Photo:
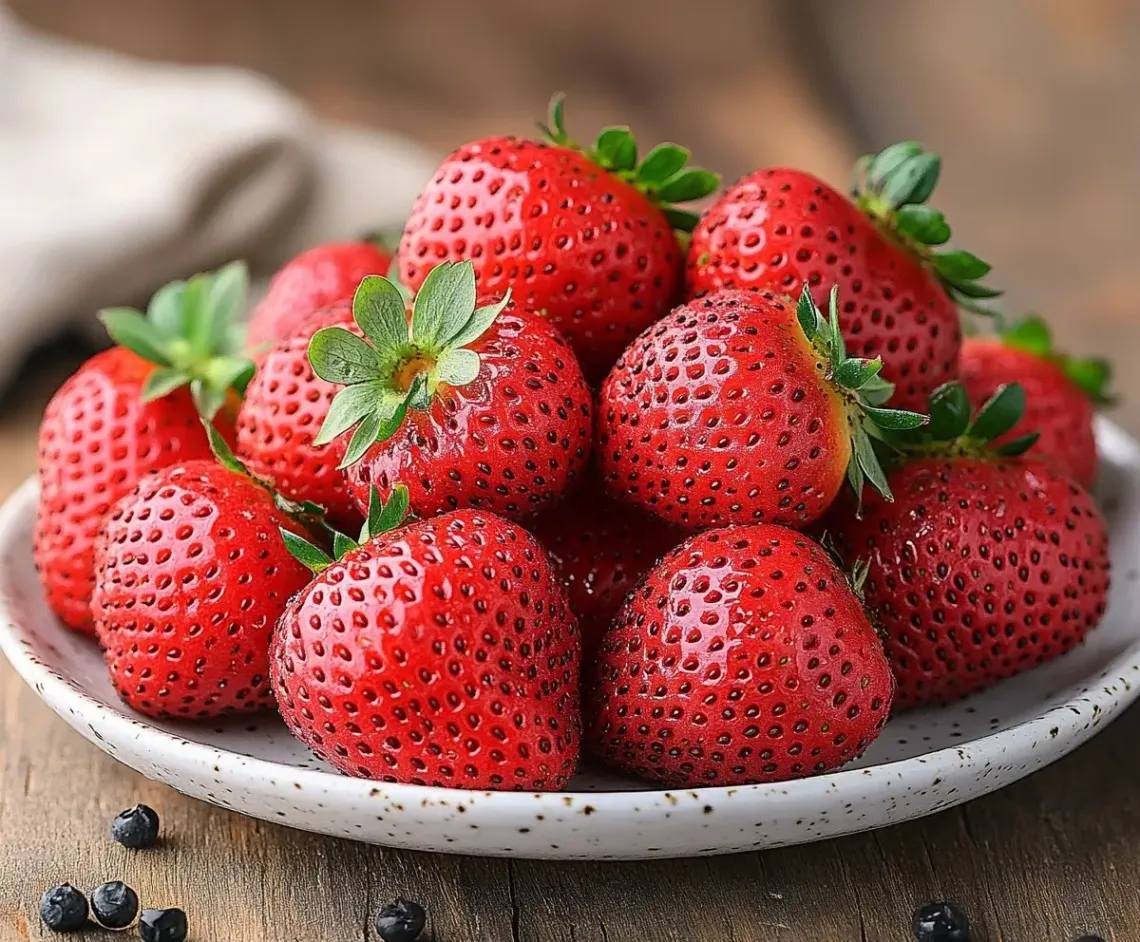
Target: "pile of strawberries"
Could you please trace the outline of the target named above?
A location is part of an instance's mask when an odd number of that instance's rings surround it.
[[[418,198],[394,257],[367,241],[315,247],[287,264],[251,317],[248,345],[239,327],[247,276],[239,263],[162,288],[147,309],[102,312],[116,347],[92,358],[58,391],[42,418],[35,554],[50,606],[66,625],[99,641],[115,688],[132,708],[148,715],[192,720],[275,705],[299,740],[347,774],[426,785],[527,790],[563,788],[584,752],[633,775],[674,785],[755,783],[821,773],[860,755],[895,710],[949,702],[1052,658],[1079,643],[1103,616],[1110,574],[1106,525],[1087,489],[1097,472],[1092,417],[1109,375],[1103,362],[1058,355],[1041,320],[1027,319],[1004,333],[961,338],[996,292],[982,283],[990,266],[968,252],[947,248],[951,228],[928,202],[941,169],[938,156],[904,142],[860,161],[851,198],[799,169],[761,169],[725,192],[700,216],[677,206],[712,194],[719,180],[670,143],[642,154],[627,128],[607,127],[589,147],[567,137],[557,100],[543,141],[489,137],[448,156]]]

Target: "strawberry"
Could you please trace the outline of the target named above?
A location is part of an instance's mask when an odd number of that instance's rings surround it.
[[[769,290],[794,296],[809,284],[819,304],[833,285],[838,285],[845,300],[839,321],[845,338],[855,356],[884,358],[883,377],[897,386],[896,406],[921,410],[933,389],[956,376],[961,334],[956,304],[975,308],[978,299],[993,297],[999,293],[978,283],[991,267],[968,252],[940,250],[952,233],[942,214],[924,204],[936,185],[941,159],[906,141],[860,161],[853,201],[805,171],[782,168],[760,170],[742,180],[719,199],[695,228],[688,254],[688,291],[693,294],[726,287]]]
[[[580,147],[567,136],[563,125],[561,96],[554,97],[545,142],[504,137],[487,138],[463,146],[444,161],[416,201],[397,252],[396,265],[402,282],[417,291],[438,261],[473,261],[481,292],[502,296],[510,289],[524,308],[542,313],[568,338],[591,381],[600,380],[629,341],[674,305],[682,286],[684,255],[673,229],[689,232],[698,217],[671,204],[705,197],[717,187],[719,177],[703,169],[686,167],[689,151],[674,144],[657,145],[639,163],[637,143],[626,127],[608,127],[601,132],[593,148]]]
[[[387,274],[392,262],[391,254],[377,242],[361,240],[318,245],[305,250],[286,263],[274,276],[264,297],[250,315],[248,330],[250,346],[257,348],[271,344],[292,334],[309,315],[318,310],[340,301],[350,301],[361,281],[368,275]]]
[[[831,292],[828,317],[823,317],[805,286],[798,305],[787,304],[768,292],[722,291],[683,305],[642,334],[623,354],[600,390],[597,437],[600,465],[610,490],[689,530],[735,523],[772,522],[804,527],[820,517],[836,497],[846,477],[859,493],[865,481],[890,494],[869,437],[881,428],[909,428],[923,423],[922,415],[882,407],[892,388],[878,376],[882,361],[848,358],[837,325],[837,294]]]
[[[894,504],[870,496],[859,519],[852,509],[838,510],[832,523],[848,560],[858,557],[869,563],[865,600],[881,626],[898,685],[897,706],[906,708],[955,700],[1059,655],[1076,645],[1099,621],[1105,610],[1110,568],[1106,525],[1091,496],[1050,462],[1023,454],[1035,442],[1032,434],[995,446],[1021,418],[1026,395],[1018,384],[1007,385],[971,419],[969,398],[956,382],[937,391],[931,402],[930,432],[910,444],[915,456],[889,474]]]
[[[630,597],[602,642],[585,736],[588,746],[604,761],[637,776],[679,787],[744,784],[802,777],[833,769],[861,754],[880,732],[891,707],[893,680],[879,640],[851,583],[823,548],[797,532],[767,523],[710,530],[690,538],[653,569]]]
[[[544,514],[535,521],[534,532],[553,557],[581,628],[584,664],[591,664],[601,638],[629,592],[644,573],[654,566],[661,556],[680,542],[684,534],[656,518],[608,497],[599,484],[591,482],[550,513]]]
[[[90,598],[93,586],[93,545],[107,510],[147,472],[180,461],[210,456],[210,448],[197,415],[215,416],[222,432],[232,438],[236,395],[230,387],[242,387],[253,367],[239,352],[242,338],[233,323],[243,308],[247,277],[244,266],[237,263],[212,274],[166,285],[152,297],[146,317],[137,311],[119,308],[100,313],[117,347],[93,356],[58,390],[46,408],[39,430],[38,467],[40,486],[33,551],[50,608],[66,626],[91,634]]]
[[[310,315],[286,338],[278,342],[263,355],[258,370],[249,385],[237,421],[237,452],[254,475],[273,482],[275,488],[291,499],[313,501],[326,509],[330,521],[342,529],[359,526],[363,516],[348,492],[344,472],[339,466],[344,457],[346,443],[341,437],[319,446],[313,443],[338,388],[315,375],[306,354],[312,336],[319,328],[338,325],[357,332],[353,319],[351,301],[340,301]]]
[[[308,353],[315,374],[328,382],[346,386],[336,396],[314,444],[323,446],[355,426],[340,466],[348,469],[348,488],[363,513],[373,485],[387,498],[397,481],[409,486],[413,511],[423,517],[466,506],[518,518],[551,505],[581,476],[589,457],[592,433],[591,397],[573,353],[553,327],[535,315],[506,309],[509,300],[478,302],[473,266],[468,263],[439,265],[418,290],[409,324],[405,301],[394,283],[378,276],[365,279],[355,297],[352,311],[360,336],[345,327],[327,327],[314,333]]]
[[[1053,350],[1050,330],[1041,319],[1032,316],[997,337],[969,337],[964,340],[960,365],[961,381],[972,401],[983,402],[992,397],[1001,386],[1017,381],[1025,389],[1027,403],[1023,419],[1001,442],[1030,428],[1041,434],[1034,448],[1035,453],[1050,457],[1084,487],[1089,487],[1096,477],[1097,455],[1093,424],[1095,406],[1110,402],[1106,390],[1110,377],[1109,363],[1100,358],[1072,358]]]
[[[268,678],[268,639],[290,596],[306,586],[310,573],[290,554],[279,536],[280,529],[303,530],[285,510],[296,510],[246,474],[217,436],[222,461],[198,459],[172,465],[144,477],[134,492],[121,499],[109,513],[95,551],[97,575],[91,610],[114,688],[130,707],[149,716],[199,719],[271,706],[274,700]]]
[[[294,736],[348,775],[418,784],[476,789],[553,790],[562,787],[574,771],[579,745],[579,639],[575,619],[545,551],[527,531],[496,515],[465,509],[395,528],[408,502],[407,490],[396,488],[385,506],[375,494],[359,544],[338,534],[336,560],[287,533],[282,534],[296,555],[319,573],[282,614],[271,647],[271,670],[280,710]]]

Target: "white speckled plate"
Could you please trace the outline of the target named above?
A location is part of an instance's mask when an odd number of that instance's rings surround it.
[[[915,818],[993,791],[1065,755],[1115,717],[1140,691],[1140,635],[1135,617],[1140,601],[1140,446],[1115,426],[1103,421],[1097,431],[1104,466],[1099,494],[1111,522],[1115,568],[1111,603],[1105,620],[1083,646],[1059,660],[949,708],[907,714],[892,721],[862,760],[833,774],[774,785],[682,791],[651,790],[604,772],[582,772],[568,792],[543,794],[471,792],[378,783],[345,777],[331,770],[291,738],[280,721],[269,715],[204,725],[157,723],[129,712],[112,693],[96,645],[59,626],[43,602],[29,551],[36,486],[29,481],[0,510],[0,647],[23,678],[57,714],[99,748],[146,775],[191,796],[270,821],[313,831],[410,849],[524,857],[606,859],[718,854],[811,841]]]

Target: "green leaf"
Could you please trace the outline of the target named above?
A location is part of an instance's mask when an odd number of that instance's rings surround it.
[[[354,549],[358,548],[358,543],[340,531],[333,530],[333,556],[338,560],[342,559],[347,553]]]
[[[690,233],[695,227],[702,217],[698,213],[666,205],[662,210],[671,227],[681,233]]]
[[[354,320],[368,339],[374,344],[381,357],[387,354],[395,355],[409,343],[409,331],[406,302],[398,287],[385,277],[372,275],[365,277],[356,290],[352,307]]]
[[[1000,297],[1003,291],[968,282],[958,282],[944,279],[947,288],[952,295],[960,295],[967,299],[987,299]],[[975,307],[970,308],[984,314],[993,315],[993,311]],[[959,298],[958,303],[963,306],[969,306]]]
[[[555,143],[565,146],[571,144],[564,128],[564,106],[565,94],[557,91],[552,97],[549,106],[549,125],[538,124],[540,128],[548,139]]]
[[[206,304],[209,320],[208,344],[203,355],[219,350],[226,341],[226,333],[231,325],[244,313],[249,285],[249,273],[245,261],[234,261],[222,267],[208,277]]]
[[[859,461],[854,452],[854,443],[853,452],[847,467],[847,480],[856,497],[856,518],[862,517],[862,494],[866,479]]]
[[[1062,365],[1065,374],[1095,402],[1099,404],[1110,404],[1111,398],[1106,391],[1111,381],[1112,373],[1111,363],[1101,358],[1064,358]]]
[[[876,155],[871,156],[867,168],[867,180],[869,188],[876,191],[880,189],[886,178],[906,161],[922,153],[922,147],[916,142],[904,141],[889,145]],[[867,161],[866,157],[860,159]]]
[[[315,374],[328,382],[344,385],[371,381],[380,378],[382,371],[382,364],[376,351],[359,337],[342,327],[328,327],[318,330],[311,339],[308,350],[308,357]]]
[[[177,389],[187,385],[191,379],[183,372],[164,367],[158,367],[149,374],[143,385],[140,395],[142,402],[150,402],[164,397]]]
[[[225,403],[225,391],[208,384],[203,379],[193,379],[190,384],[191,395],[197,412],[205,419],[211,420]]]
[[[892,207],[898,207],[908,204],[922,203],[930,196],[937,183],[940,172],[941,159],[937,154],[923,153],[907,160],[892,172],[886,179],[882,188],[882,199]]]
[[[935,441],[952,441],[965,433],[970,423],[971,404],[965,388],[958,382],[950,382],[938,387],[932,394],[930,400],[930,433]]]
[[[925,245],[941,245],[948,241],[951,235],[951,230],[942,213],[928,206],[919,204],[901,206],[896,213],[896,225],[900,232]]]
[[[855,358],[849,358],[840,363],[834,374],[834,379],[839,385],[852,390],[859,390],[882,370],[882,361],[878,358],[871,360]]]
[[[990,265],[967,251],[961,250],[939,253],[935,253],[932,257],[934,266],[939,275],[956,285],[961,282],[972,282],[985,276],[991,269]]]
[[[368,512],[360,534],[360,543],[362,544],[368,541],[375,535],[381,532],[379,528],[384,506],[376,486],[372,484],[369,488],[369,497]]]
[[[285,528],[279,528],[279,532],[288,551],[294,558],[313,572],[319,574],[333,564],[334,560],[322,550],[307,540]]]
[[[875,155],[871,154],[865,154],[858,158],[852,167],[851,176],[851,185],[850,187],[852,195],[858,195],[862,190],[870,169],[875,159]]]
[[[206,432],[211,451],[220,464],[231,472],[248,477],[249,473],[247,468],[237,457],[217,428],[209,420],[202,418],[202,424]]]
[[[841,330],[838,309],[838,285],[833,285],[829,291],[827,325],[830,332],[832,357],[837,362],[841,362],[847,358],[846,342]]]
[[[864,413],[874,424],[883,429],[890,430],[908,430],[920,427],[927,423],[927,417],[919,413],[906,410],[885,408],[872,406],[864,406]]]
[[[1019,383],[1015,382],[1001,387],[997,391],[980,409],[968,429],[966,434],[971,438],[983,441],[991,441],[1010,431],[1020,420],[1024,413],[1026,401],[1024,389]]]
[[[607,127],[600,132],[595,144],[595,153],[599,162],[607,169],[616,171],[631,170],[637,165],[637,142],[628,127]]]
[[[1026,452],[1036,443],[1040,436],[1040,432],[1033,432],[1020,436],[995,448],[997,454],[1008,457],[1012,457],[1020,455]]]
[[[170,339],[184,336],[186,331],[186,313],[184,304],[186,285],[185,281],[173,281],[158,289],[152,297],[147,307],[147,317],[163,338]]]
[[[853,429],[853,442],[854,458],[868,483],[886,500],[893,501],[893,497],[885,474],[875,452],[873,445],[862,424],[856,423]]]
[[[208,357],[213,329],[208,302],[209,276],[205,274],[199,274],[192,277],[187,281],[184,296],[186,327],[184,338],[187,342],[192,356],[196,358]]]
[[[432,399],[427,373],[420,373],[414,377],[405,398],[408,408],[420,410],[425,410],[430,407]]]
[[[422,401],[427,389],[426,377],[422,373],[414,379],[406,396],[396,407],[389,417],[379,422],[375,441],[384,442],[391,438],[402,425],[409,407],[413,406]],[[427,403],[430,404],[430,396]]]
[[[895,388],[894,384],[884,379],[881,374],[873,377],[861,386],[859,390],[861,399],[867,404],[874,406],[881,406],[887,403],[893,395]]]
[[[452,336],[442,342],[449,347],[462,347],[474,342],[487,330],[498,316],[507,306],[510,302],[512,291],[508,288],[503,299],[496,303],[476,308],[467,322]]]
[[[247,357],[239,356],[220,356],[210,359],[206,365],[203,378],[207,384],[218,390],[226,390],[235,386],[237,382],[254,368],[252,363]]]
[[[374,381],[345,387],[336,394],[330,406],[323,423],[313,442],[314,446],[322,446],[334,440],[361,421],[370,411],[376,411],[385,394],[389,392],[383,383]]]
[[[154,325],[138,311],[130,308],[108,308],[100,311],[98,315],[110,336],[115,343],[128,349],[149,362],[168,367],[172,365],[165,349],[165,341]]]
[[[371,446],[376,443],[381,424],[381,416],[376,410],[365,415],[351,437],[344,457],[337,468],[342,470],[350,467],[360,461]]]
[[[659,200],[670,202],[684,202],[701,198],[714,192],[719,184],[719,175],[702,168],[690,168],[679,173],[669,179],[657,189],[656,195]]]
[[[459,263],[441,263],[431,270],[424,281],[413,303],[412,326],[412,341],[430,354],[437,352],[442,345],[442,338],[454,336],[470,319],[476,303],[476,279],[472,263],[468,261]]]
[[[637,169],[637,177],[642,183],[651,185],[664,183],[684,168],[690,156],[690,150],[672,143],[663,143],[655,146],[646,156]]]
[[[802,288],[796,307],[797,320],[807,339],[813,342],[820,332],[822,315],[815,304],[806,280]]]
[[[463,386],[475,380],[478,375],[480,367],[480,357],[474,350],[458,347],[445,350],[440,356],[436,363],[434,370],[434,377],[437,382],[453,386]]]
[[[408,487],[402,484],[397,484],[393,489],[376,522],[377,529],[371,532],[375,535],[392,530],[402,523],[408,511],[410,499]]]
[[[1007,345],[1030,353],[1040,357],[1047,357],[1053,353],[1052,335],[1050,329],[1044,320],[1036,316],[1029,316],[1002,333],[1002,340]]]

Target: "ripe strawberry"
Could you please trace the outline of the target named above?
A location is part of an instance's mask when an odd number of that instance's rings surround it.
[[[802,527],[821,517],[848,478],[858,494],[865,480],[890,495],[869,438],[881,428],[909,428],[923,423],[921,415],[881,407],[892,389],[878,377],[882,361],[848,358],[836,325],[837,292],[831,292],[828,318],[823,317],[805,286],[795,309],[768,292],[723,291],[682,305],[631,344],[608,377],[600,393],[597,438],[601,468],[610,490],[689,530],[732,523],[773,522]]]
[[[552,102],[550,128],[543,127],[548,143],[498,136],[467,144],[446,159],[416,201],[397,252],[397,270],[403,283],[417,291],[438,261],[473,261],[481,292],[503,296],[510,289],[522,307],[543,314],[569,339],[589,379],[599,381],[631,339],[669,310],[681,291],[684,255],[673,230],[690,231],[698,217],[671,205],[703,197],[717,188],[718,176],[700,168],[685,168],[690,152],[674,144],[657,145],[638,163],[637,144],[627,127],[604,128],[592,149],[579,146],[565,134],[560,96]]]
[[[435,268],[415,298],[410,324],[405,303],[396,286],[382,277],[364,280],[353,303],[354,319],[365,339],[342,327],[326,327],[313,336],[308,353],[315,374],[329,382],[342,385],[314,442],[321,446],[356,426],[340,466],[348,468],[348,487],[361,512],[367,508],[371,486],[376,485],[387,499],[397,481],[409,486],[413,510],[422,517],[467,506],[518,518],[551,505],[577,480],[588,462],[592,433],[591,396],[571,350],[551,325],[530,314],[505,310],[509,298],[479,306],[471,263],[445,263]]]
[[[312,313],[337,302],[351,300],[360,282],[368,275],[387,274],[393,258],[384,247],[373,241],[352,241],[318,245],[305,250],[284,265],[271,280],[267,293],[250,315],[248,333],[251,347],[258,348],[289,336]]]
[[[100,313],[110,334],[120,346],[93,356],[59,389],[46,408],[39,430],[38,463],[40,486],[33,551],[50,608],[66,626],[91,634],[90,602],[93,585],[93,543],[105,514],[146,472],[177,462],[211,455],[197,413],[215,417],[224,434],[232,437],[236,395],[230,388],[245,383],[253,366],[239,354],[240,336],[233,325],[243,306],[247,279],[244,267],[237,263],[212,274],[166,285],[151,300],[146,317],[130,309],[111,309]]]
[[[898,685],[897,706],[908,707],[952,701],[1055,657],[1076,645],[1099,621],[1105,610],[1110,568],[1106,525],[1090,495],[1048,461],[1021,454],[1034,443],[1032,434],[996,447],[988,443],[1003,437],[1021,418],[1025,395],[1016,383],[1005,387],[970,420],[970,403],[961,385],[949,383],[932,398],[930,433],[915,444],[917,456],[888,475],[896,502],[888,504],[873,496],[864,505],[861,520],[849,511],[837,513],[833,523],[847,557],[867,560],[866,601],[881,626]]]
[[[279,536],[280,528],[302,530],[267,489],[234,466],[228,467],[211,458],[188,461],[164,468],[144,478],[133,493],[119,501],[108,516],[95,551],[97,574],[91,610],[115,690],[131,708],[154,717],[203,718],[270,706],[273,701],[268,676],[268,646],[271,633],[289,598],[307,584],[310,573],[290,554]]]
[[[344,471],[339,466],[344,457],[346,441],[340,437],[322,445],[313,445],[315,437],[325,419],[338,388],[315,375],[306,357],[310,340],[317,329],[337,325],[355,331],[351,301],[340,301],[310,315],[286,339],[277,342],[263,357],[249,386],[237,420],[237,452],[254,475],[273,482],[275,489],[291,499],[314,502],[326,508],[330,522],[342,529],[358,527],[363,516],[348,491]]]
[[[533,531],[553,557],[581,628],[584,664],[591,664],[601,638],[627,595],[644,573],[654,566],[661,556],[680,542],[684,534],[660,520],[607,496],[598,484],[591,483],[554,510],[537,518]]]
[[[603,760],[637,776],[677,786],[742,784],[802,777],[832,769],[860,755],[877,736],[889,713],[894,682],[880,642],[852,586],[824,549],[799,533],[775,525],[759,524],[711,530],[690,538],[651,571],[626,603],[602,643],[586,735],[588,746]]]
[[[337,561],[291,537],[286,538],[296,554],[319,573],[291,602],[280,620],[271,645],[271,671],[280,709],[294,736],[348,775],[418,784],[477,789],[553,790],[562,787],[574,771],[579,745],[579,635],[563,589],[542,547],[527,531],[493,514],[464,509],[383,532],[398,521],[407,502],[407,493],[398,487],[386,507],[374,498],[360,544],[340,536]]]
[[[961,381],[972,401],[983,402],[992,397],[1001,386],[1017,381],[1025,389],[1027,404],[1022,421],[1000,441],[1005,441],[1029,428],[1041,433],[1033,452],[1052,459],[1084,487],[1089,487],[1096,477],[1097,455],[1093,423],[1095,405],[1108,403],[1106,388],[1110,378],[1110,367],[1106,360],[1073,358],[1053,351],[1051,333],[1043,321],[1034,317],[1022,322],[998,338],[970,337],[964,340],[960,365]]]
[[[940,171],[940,158],[907,141],[861,161],[853,202],[808,172],[784,168],[763,169],[745,178],[719,199],[695,228],[688,254],[688,289],[691,294],[727,287],[768,290],[793,296],[809,284],[820,304],[830,287],[837,284],[844,299],[839,325],[854,355],[884,358],[883,377],[897,386],[896,406],[921,410],[933,389],[956,376],[961,335],[956,304],[975,308],[977,299],[993,297],[999,293],[978,283],[991,267],[968,252],[938,250],[952,234],[943,215],[924,204],[934,188]]]

